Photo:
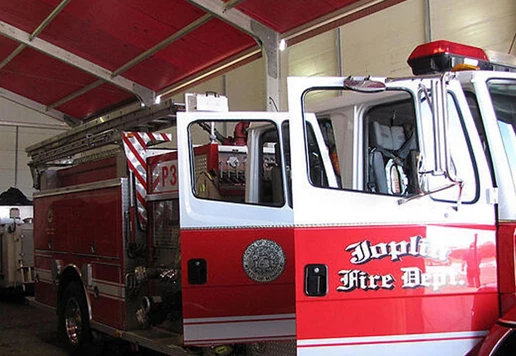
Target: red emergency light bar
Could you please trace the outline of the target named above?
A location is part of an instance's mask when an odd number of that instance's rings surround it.
[[[437,73],[453,70],[457,65],[469,65],[471,68],[489,70],[493,70],[493,66],[489,61],[489,59],[483,49],[450,41],[440,40],[417,46],[412,53],[407,61],[415,75]]]
[[[441,40],[420,45],[414,49],[407,62],[411,67],[415,75],[424,74],[430,74],[448,71],[469,70],[492,70],[510,72],[516,72],[516,57],[509,54],[491,51],[484,51],[483,49],[449,41]]]

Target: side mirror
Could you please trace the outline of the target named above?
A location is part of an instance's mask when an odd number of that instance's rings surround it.
[[[416,160],[417,170],[418,194],[414,196],[400,200],[399,204],[424,196],[432,194],[448,189],[452,187],[459,186],[459,195],[457,199],[457,207],[459,206],[462,198],[462,193],[463,181],[457,175],[452,163],[451,158],[449,140],[449,129],[447,85],[453,74],[445,73],[443,75],[429,79],[426,83],[422,82],[419,87],[418,99],[419,123],[421,142],[421,150]],[[444,177],[445,183],[433,188],[429,180],[433,177]]]

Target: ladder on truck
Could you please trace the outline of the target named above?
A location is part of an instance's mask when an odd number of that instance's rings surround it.
[[[26,148],[27,153],[30,159],[29,165],[33,180],[35,189],[40,189],[40,177],[42,172],[51,166],[67,166],[81,162],[101,159],[116,154],[120,149],[122,131],[145,132],[154,132],[175,126],[177,111],[184,111],[185,105],[180,103],[176,103],[169,99],[158,105],[134,109],[134,107],[124,109],[97,118],[72,128],[67,131]],[[75,155],[95,149],[99,149],[108,145],[118,145],[115,149],[103,151],[84,157],[74,158]]]

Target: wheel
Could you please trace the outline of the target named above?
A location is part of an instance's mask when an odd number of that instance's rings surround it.
[[[91,344],[91,334],[86,299],[82,285],[77,282],[71,282],[64,291],[59,310],[58,317],[58,334],[59,338],[69,353],[73,355],[86,354],[86,350]]]

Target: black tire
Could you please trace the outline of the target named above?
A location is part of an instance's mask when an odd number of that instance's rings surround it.
[[[89,322],[89,316],[84,289],[80,283],[76,282],[71,282],[64,291],[60,303],[58,315],[58,335],[59,339],[66,349],[72,355],[84,355],[89,354],[89,350],[92,340]]]

